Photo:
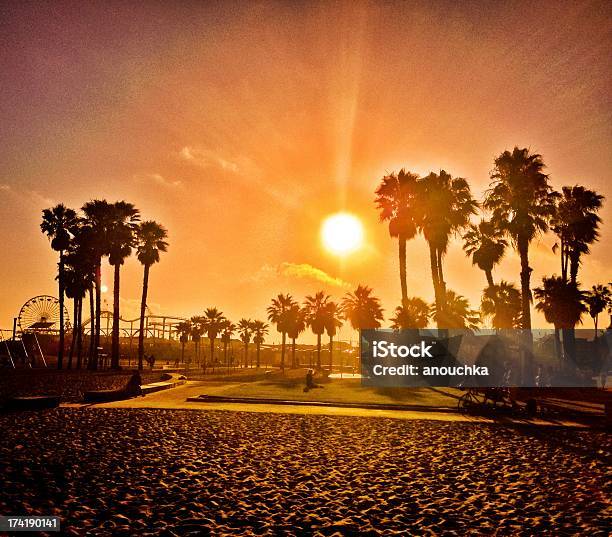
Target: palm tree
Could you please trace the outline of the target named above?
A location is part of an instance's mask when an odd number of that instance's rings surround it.
[[[191,338],[194,344],[195,361],[199,364],[200,354],[200,345],[201,337],[204,332],[204,321],[203,317],[199,316],[194,316],[190,318],[191,328]]]
[[[604,197],[582,186],[576,185],[572,187],[564,186],[559,196],[556,213],[551,223],[552,229],[559,238],[558,246],[561,254],[561,276],[567,282],[569,264],[570,281],[576,283],[579,265],[583,254],[588,254],[590,245],[598,240],[601,220],[597,213],[602,208]]]
[[[268,318],[269,321],[277,326],[277,331],[281,333],[282,337],[281,350],[281,371],[284,371],[285,363],[286,338],[290,323],[289,311],[296,304],[291,295],[287,294],[286,295],[280,294],[275,298],[273,299],[271,305],[267,308]]]
[[[337,334],[337,329],[342,326],[342,311],[340,306],[336,303],[330,300],[326,305],[324,313],[324,318],[325,330],[329,338],[329,347],[330,359],[329,363],[330,369],[330,373],[333,372],[333,337]]]
[[[521,305],[521,296],[519,290],[511,283],[502,280],[498,285],[490,285],[484,290],[481,302],[481,313],[483,317],[491,317],[493,329],[508,329],[520,327]]]
[[[210,358],[214,373],[214,343],[220,331],[224,328],[226,320],[222,313],[216,308],[207,308],[203,317],[204,321],[204,325],[210,344],[210,351],[211,353]],[[206,373],[206,358],[203,367]]]
[[[82,210],[85,216],[82,225],[84,232],[91,238],[90,242],[90,246],[94,260],[95,268],[95,309],[94,307],[95,320],[92,318],[90,350],[92,351],[88,364],[89,369],[96,370],[98,363],[98,350],[100,346],[101,311],[101,265],[103,256],[107,255],[109,247],[108,232],[112,220],[113,208],[106,200],[93,200],[84,204]]]
[[[440,313],[444,308],[444,301],[446,297],[446,285],[444,279],[442,261],[447,249],[451,235],[465,228],[469,223],[470,216],[476,213],[478,204],[472,197],[469,185],[465,178],[454,178],[442,169],[439,174],[431,173],[420,181],[418,197],[423,214],[422,227],[424,236],[429,246],[431,271],[435,297],[436,308]]]
[[[176,330],[179,335],[179,339],[181,344],[181,361],[184,365],[185,361],[185,346],[189,339],[189,337],[192,332],[192,325],[190,321],[186,320],[181,322],[176,326]],[[145,329],[141,328],[141,332]]]
[[[391,237],[397,237],[399,249],[400,279],[402,298],[403,303],[407,298],[406,265],[406,242],[416,236],[420,223],[419,203],[417,197],[417,187],[418,175],[401,169],[399,173],[394,173],[384,176],[375,192],[376,196],[375,202],[380,213],[380,221],[389,221],[389,233]]]
[[[224,358],[226,366],[229,367],[228,354],[228,346],[230,346],[233,333],[237,330],[237,326],[230,321],[226,319],[224,325],[222,334],[222,338],[224,350]],[[232,363],[233,361],[233,352],[232,354]]]
[[[444,309],[441,311],[437,309],[437,304],[433,304],[433,315],[436,320],[438,327],[444,329],[464,329],[473,330],[477,329],[480,322],[480,318],[477,311],[471,309],[467,299],[451,290],[446,290],[444,301]]]
[[[482,219],[478,225],[470,224],[468,231],[463,235],[464,243],[464,249],[467,255],[472,256],[472,264],[477,266],[485,273],[488,285],[493,287],[494,283],[492,275],[492,270],[502,259],[508,244],[504,237],[504,231],[498,228],[490,221]]]
[[[542,278],[542,287],[534,288],[534,296],[537,301],[535,309],[542,312],[547,322],[553,324],[555,331],[555,341],[558,355],[560,358],[560,351],[559,330],[572,330],[581,320],[581,315],[587,311],[584,301],[586,296],[580,289],[578,283],[565,281],[562,276],[554,276]],[[564,332],[564,342],[565,354],[570,357],[574,357],[573,338],[570,333]],[[566,334],[570,337],[566,339]]]
[[[138,353],[138,369],[142,370],[143,366],[144,348],[144,324],[148,290],[149,272],[152,265],[159,262],[160,258],[160,252],[166,252],[168,247],[166,229],[155,221],[145,221],[138,225],[136,232],[137,258],[144,268],[141,305],[140,312],[140,323]]]
[[[306,323],[305,312],[296,302],[287,313],[287,336],[292,340],[291,349],[292,356],[291,359],[291,368],[297,368],[296,349],[296,340],[301,333],[305,331],[307,326]]]
[[[342,301],[342,310],[345,317],[350,323],[354,330],[379,328],[384,318],[382,309],[379,298],[372,296],[372,289],[363,285],[358,285],[354,292],[347,292]]]
[[[83,299],[89,291],[90,299],[90,308],[93,308],[92,289],[95,278],[95,257],[92,245],[92,237],[88,227],[82,225],[82,219],[77,219],[70,232],[73,236],[68,250],[65,254],[65,263],[66,271],[70,270],[67,283],[66,294],[74,300],[74,325],[68,366],[71,367],[73,354],[76,346],[77,361],[76,366],[80,370],[82,363],[82,342],[83,332],[82,319]],[[94,339],[90,336],[90,342]],[[93,354],[90,348],[90,356]]]
[[[57,368],[62,370],[63,364],[65,333],[64,306],[64,290],[65,286],[64,263],[64,253],[69,248],[71,240],[71,235],[69,231],[77,222],[77,216],[75,211],[62,204],[59,204],[54,207],[43,210],[42,216],[41,231],[51,239],[51,248],[59,253],[58,274],[59,300],[60,319],[59,320],[59,343]]]
[[[113,203],[111,212],[112,218],[108,231],[109,262],[114,268],[112,341],[111,364],[111,369],[119,369],[120,349],[119,343],[120,303],[120,269],[126,258],[130,256],[133,248],[136,244],[136,233],[139,217],[139,212],[133,204],[123,201]],[[139,362],[140,368],[143,363]]]
[[[555,214],[555,197],[549,184],[548,177],[543,171],[545,166],[540,154],[531,153],[527,148],[520,149],[516,146],[512,152],[505,151],[494,160],[495,165],[491,175],[493,181],[485,199],[484,207],[492,212],[492,221],[495,227],[506,232],[511,239],[520,256],[521,264],[521,314],[522,328],[531,329],[530,305],[531,301],[530,278],[532,269],[529,265],[529,244],[539,233],[547,231],[549,219]]]
[[[256,346],[256,366],[258,370],[260,367],[260,349],[261,345],[264,341],[264,339],[268,332],[268,324],[262,321],[258,320],[254,320],[251,324],[251,328],[253,336],[253,341]]]
[[[306,296],[304,307],[307,325],[310,326],[312,331],[317,337],[317,369],[321,369],[321,338],[326,328],[326,309],[329,302],[330,296],[325,294],[322,290],[313,296]]]
[[[238,321],[237,327],[240,337],[240,338],[244,345],[244,367],[246,368],[248,365],[248,347],[251,339],[252,329],[251,320],[243,318]]]
[[[607,307],[612,307],[612,293],[608,287],[600,284],[592,286],[591,290],[590,290],[585,293],[585,302],[588,308],[589,315],[592,317],[594,323],[595,337],[597,337],[598,323],[598,318],[599,314],[605,311]]]
[[[423,300],[417,297],[409,297],[404,304],[396,308],[394,316],[390,319],[392,323],[392,328],[396,330],[403,329],[418,329],[427,327],[432,308]]]
[[[222,330],[222,334],[221,338],[223,343],[224,361],[226,366],[229,367],[228,356],[228,347],[231,342],[231,338],[233,334],[236,330],[237,326],[229,320],[225,319]]]

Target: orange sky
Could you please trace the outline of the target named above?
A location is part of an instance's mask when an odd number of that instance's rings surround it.
[[[517,143],[542,153],[555,186],[579,182],[612,198],[609,173],[611,168],[611,7],[607,2],[497,2],[319,3],[152,3],[101,2],[97,5],[4,3],[0,7],[0,125],[0,235],[3,239],[3,261],[0,265],[0,327],[9,328],[22,303],[33,295],[57,293],[53,276],[55,256],[39,229],[41,209],[61,201],[76,208],[91,198],[126,199],[139,206],[144,217],[159,220],[170,230],[170,251],[152,271],[150,301],[153,311],[188,316],[214,305],[231,317],[263,317],[271,296],[282,291],[301,297],[320,288],[337,297],[359,282],[373,286],[389,312],[399,302],[396,244],[377,221],[372,192],[383,173],[404,167],[422,173],[441,168],[468,179],[480,199],[495,155]],[[343,209],[359,215],[365,224],[367,247],[341,261],[320,248],[319,226],[325,215]],[[485,279],[453,244],[444,265],[449,287],[478,303]],[[611,204],[604,211],[603,237],[579,276],[584,285],[609,281]],[[419,238],[408,245],[409,293],[432,299],[425,243]],[[533,283],[558,270],[550,234],[532,245]],[[140,295],[141,266],[132,258],[125,265],[121,298],[132,315]],[[519,263],[511,253],[495,276],[518,282]]]

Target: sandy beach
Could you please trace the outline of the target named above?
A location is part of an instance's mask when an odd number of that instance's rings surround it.
[[[0,497],[0,513],[60,515],[66,535],[120,535],[363,535],[416,534],[495,535],[572,534],[606,535],[610,491],[609,460],[612,444],[607,433],[589,430],[513,427],[455,422],[415,421],[360,417],[156,409],[64,408],[20,415],[20,429],[14,429],[14,415],[0,415],[0,475],[4,476]]]

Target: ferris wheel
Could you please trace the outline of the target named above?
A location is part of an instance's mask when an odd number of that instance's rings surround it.
[[[18,323],[22,332],[46,332],[59,330],[60,316],[60,305],[59,300],[55,297],[47,295],[41,295],[29,299],[22,307],[18,316]],[[64,305],[64,327],[66,330],[70,329],[70,324],[68,312]]]

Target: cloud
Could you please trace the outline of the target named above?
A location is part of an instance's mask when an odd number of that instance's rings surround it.
[[[160,174],[154,173],[152,174],[137,174],[132,177],[137,181],[144,182],[152,182],[160,186],[172,188],[177,188],[182,186],[181,181],[177,180],[169,180]]]
[[[198,148],[191,146],[184,146],[179,153],[181,159],[203,168],[215,167],[237,174],[245,171],[245,167],[249,163],[248,159],[229,159],[212,150]]]
[[[275,266],[265,265],[251,278],[258,282],[280,276],[284,277],[316,281],[327,285],[346,289],[351,287],[350,283],[340,278],[334,277],[328,274],[324,271],[306,263],[296,264],[294,263],[284,262]]]

